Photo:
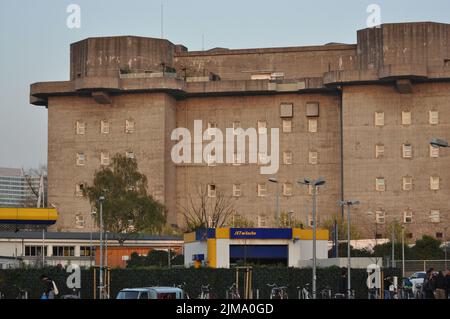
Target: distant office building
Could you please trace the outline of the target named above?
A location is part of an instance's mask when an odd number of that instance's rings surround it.
[[[40,176],[26,176],[22,169],[14,168],[0,168],[0,207],[35,207],[37,203],[37,194],[39,190]],[[47,181],[46,176],[44,179],[44,202],[46,203]]]

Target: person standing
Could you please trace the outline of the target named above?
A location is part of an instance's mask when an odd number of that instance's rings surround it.
[[[446,280],[444,276],[442,271],[439,271],[435,278],[434,287],[435,288],[434,293],[435,299],[445,299],[446,295]]]
[[[423,282],[422,289],[423,295],[425,299],[435,299],[434,292],[434,281],[433,276],[434,268],[431,268],[427,270],[426,275]]]
[[[348,285],[347,274],[348,276],[347,268],[343,267],[341,271],[341,275],[339,281],[339,294],[345,297],[346,299],[348,292],[347,283]]]
[[[59,294],[58,293],[58,290],[56,286],[55,282],[46,275],[42,275],[41,274],[40,279],[44,286],[44,292],[41,299],[55,299],[55,295]]]

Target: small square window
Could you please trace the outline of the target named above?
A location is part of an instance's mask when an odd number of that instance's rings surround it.
[[[212,198],[216,197],[216,185],[214,184],[209,184],[208,187],[208,197]]]
[[[86,161],[85,154],[83,153],[77,153],[76,159],[76,163],[78,166],[82,166],[85,165],[85,159]]]
[[[292,118],[293,116],[293,104],[291,103],[281,103],[280,106],[280,117],[283,118]]]
[[[82,183],[78,183],[80,184],[76,184],[76,186],[75,193],[77,197],[82,197],[84,196],[83,191],[84,193],[84,184]]]
[[[85,122],[77,121],[76,124],[76,134],[79,135],[84,135],[85,133],[86,128],[86,124]]]
[[[379,224],[385,224],[385,219],[386,215],[384,211],[376,211],[376,215],[375,213],[376,219],[376,223]]]
[[[308,217],[308,227],[313,227],[314,222],[313,224],[313,218],[311,214],[309,214]]]
[[[258,134],[267,134],[267,122],[265,121],[259,121],[257,122]]]
[[[307,185],[307,191],[309,195],[313,195],[314,186],[312,185]],[[316,194],[319,194],[319,191],[320,187],[316,187]]]
[[[409,176],[405,176],[404,178],[403,176],[403,190],[406,191],[411,191],[413,186],[413,178]]]
[[[375,112],[375,126],[384,126],[385,124],[384,112]]]
[[[383,192],[386,190],[385,179],[382,177],[378,177],[380,178],[376,178],[376,191]]]
[[[258,227],[265,228],[263,227],[267,227],[267,216],[263,215],[258,215],[257,220]]]
[[[239,184],[233,184],[233,196],[236,197],[241,197],[242,194],[241,189],[241,185]]]
[[[134,133],[135,129],[135,122],[131,120],[126,120],[125,131],[125,132],[129,134]]]
[[[283,127],[283,132],[286,133],[291,133],[292,131],[292,120],[284,120],[282,121]]]
[[[430,157],[433,158],[438,158],[440,154],[440,148],[432,145],[429,146],[430,150]]]
[[[375,147],[375,157],[378,158],[382,158],[384,155],[384,150],[385,148],[383,144],[377,144]]]
[[[100,159],[101,165],[106,166],[110,165],[110,160],[109,153],[107,152],[101,152],[101,156],[100,156],[101,158]]]
[[[319,103],[317,102],[308,102],[306,105],[306,116],[309,117],[318,117],[319,115]]]
[[[262,183],[261,183],[257,185],[257,193],[259,197],[263,197],[266,196],[266,184]]]
[[[443,233],[441,232],[436,232],[436,238],[438,239],[442,239],[443,237]]]
[[[412,121],[411,112],[409,111],[402,111],[402,125],[411,125]]]
[[[127,151],[126,154],[126,158],[130,159],[134,159],[135,157],[135,153],[131,151]]]
[[[309,164],[315,165],[318,164],[318,152],[316,151],[310,151],[309,154]]]
[[[440,188],[440,178],[436,176],[431,176],[430,179],[430,189],[433,190],[439,190]]]
[[[292,196],[293,188],[292,184],[290,183],[284,183],[283,186],[283,195],[286,196]]]
[[[429,111],[429,122],[431,125],[435,125],[439,124],[439,112],[434,110],[430,110],[432,111]]]
[[[412,146],[411,144],[403,144],[402,147],[402,154],[403,158],[412,158],[413,153]]]
[[[308,132],[312,133],[316,133],[318,130],[318,122],[317,118],[312,118],[314,119],[308,119]]]
[[[81,214],[77,214],[75,218],[75,224],[76,228],[81,229],[85,227],[85,222],[84,218]]]
[[[440,223],[440,211],[438,210],[431,210],[430,213],[430,222],[433,223]]]
[[[101,123],[101,133],[104,134],[109,134],[110,132],[110,125],[108,121],[104,120],[102,120]]]
[[[269,163],[269,159],[267,154],[265,153],[258,153],[258,164],[263,165],[267,164]]]
[[[403,215],[403,222],[406,223],[412,223],[413,221],[413,215],[412,211],[408,210],[406,210]]]
[[[288,151],[284,152],[283,153],[283,163],[286,165],[292,165],[292,152]]]

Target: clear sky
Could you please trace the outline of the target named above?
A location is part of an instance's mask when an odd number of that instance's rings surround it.
[[[330,42],[356,43],[356,30],[366,28],[367,8],[371,3],[380,5],[382,22],[432,21],[450,23],[450,0],[347,0],[343,1],[329,0],[254,0],[190,0],[19,0],[0,0],[0,91],[1,95],[0,110],[0,166],[31,168],[47,162],[47,110],[43,107],[30,106],[29,101],[29,85],[36,81],[69,80],[69,44],[90,36],[133,35],[161,37],[161,3],[163,3],[164,37],[177,44],[182,44],[193,50],[209,49],[215,47],[241,48],[308,45],[323,44]],[[66,10],[69,4],[78,4],[81,8],[81,29],[71,29],[66,26],[68,14]]]

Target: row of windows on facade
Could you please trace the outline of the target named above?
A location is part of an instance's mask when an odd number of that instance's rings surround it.
[[[75,257],[75,246],[52,246],[52,256],[59,257]],[[42,251],[44,247],[44,254],[47,257],[47,246],[43,247],[41,246],[25,246],[25,256],[42,256]],[[80,246],[80,257],[86,257],[93,256],[94,250],[89,246]]]
[[[439,124],[439,111],[435,110],[432,110],[428,111],[428,123],[432,125],[436,125]],[[401,112],[401,123],[405,126],[412,125],[412,115],[411,111],[405,111],[407,110]],[[375,126],[384,126],[385,124],[385,113],[383,112],[375,112]]]
[[[110,156],[109,152],[101,152],[100,155],[100,164],[106,166],[110,165]],[[76,156],[76,164],[77,166],[81,166],[85,165],[86,161],[86,155],[83,153],[77,153]],[[127,158],[134,159],[135,155],[133,151],[128,151],[124,154]]]

